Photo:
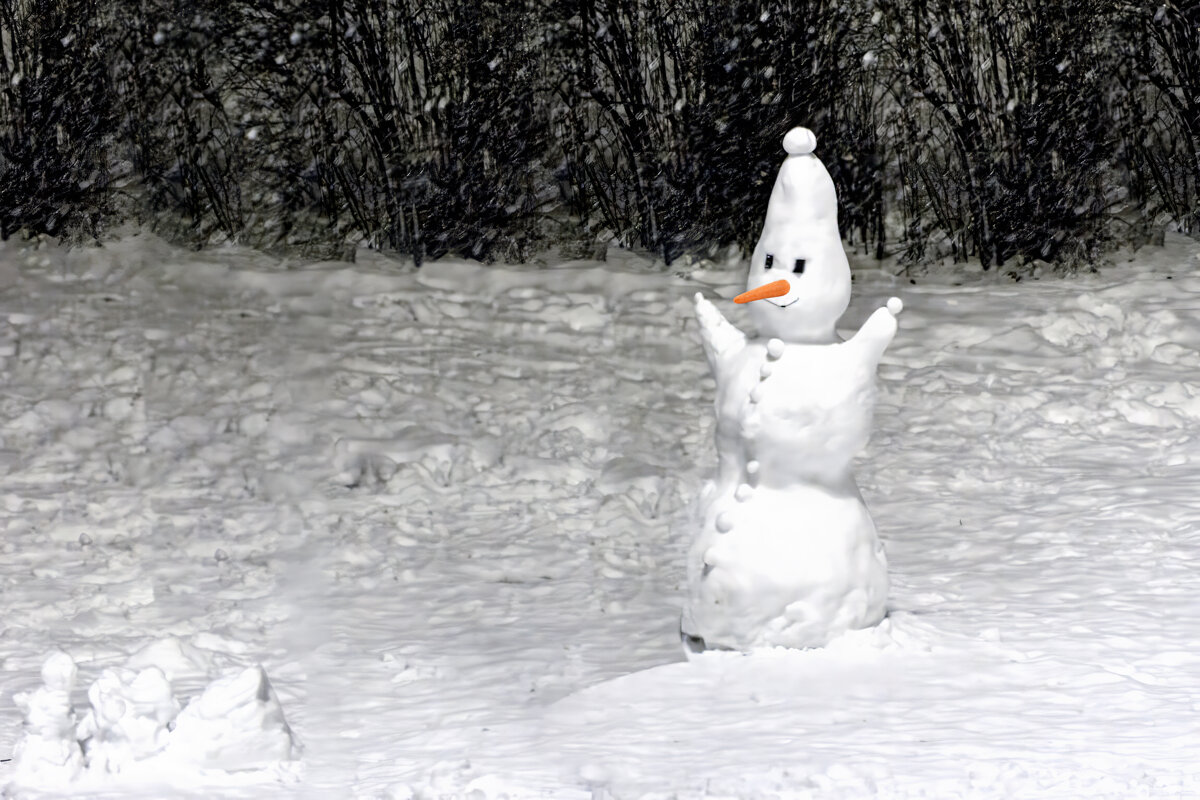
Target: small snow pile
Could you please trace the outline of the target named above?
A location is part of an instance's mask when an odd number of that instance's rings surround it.
[[[25,717],[24,735],[14,750],[15,784],[29,786],[59,786],[85,777],[96,778],[117,774],[155,778],[185,770],[196,772],[234,772],[265,769],[295,758],[297,748],[279,702],[261,665],[233,671],[211,682],[183,708],[174,695],[168,675],[158,666],[106,669],[86,692],[90,708],[78,723],[70,698],[78,670],[70,655],[57,651],[46,660],[42,670],[43,688],[14,696]]]
[[[205,768],[233,771],[261,769],[293,758],[294,741],[280,705],[261,666],[255,666],[214,681],[177,716],[166,749],[167,755],[182,761],[191,761]]]
[[[105,670],[88,690],[88,699],[91,707],[75,731],[75,736],[83,745],[89,770],[116,774],[121,772],[125,765],[145,760],[164,750],[167,744],[170,723],[179,714],[179,704],[163,671],[156,667],[148,667],[140,671],[121,668]]]

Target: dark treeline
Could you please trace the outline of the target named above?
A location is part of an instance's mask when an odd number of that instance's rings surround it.
[[[843,236],[870,254],[903,251],[910,264],[947,256],[1014,268],[1040,259],[1069,267],[1091,263],[1112,244],[1143,241],[1167,225],[1200,233],[1200,6],[1095,0],[359,0],[0,0],[0,232],[98,237],[122,219],[134,218],[194,247],[225,240],[322,256],[350,255],[360,242],[425,259],[451,253],[482,259],[522,259],[549,245],[583,256],[612,239],[672,258],[734,243],[747,247],[757,235],[787,129],[799,123],[812,128],[840,194]]]

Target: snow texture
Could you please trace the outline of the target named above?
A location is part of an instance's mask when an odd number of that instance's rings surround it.
[[[873,434],[853,470],[887,548],[891,584],[887,619],[817,649],[705,654],[690,663],[680,655],[677,624],[685,592],[689,509],[715,461],[713,384],[698,341],[692,296],[702,290],[740,330],[754,329],[747,307],[726,302],[746,287],[745,262],[657,265],[613,249],[607,261],[484,267],[447,258],[419,269],[364,251],[356,263],[293,264],[237,248],[196,253],[133,234],[96,250],[0,243],[0,760],[27,733],[15,697],[39,692],[46,654],[62,650],[79,665],[70,706],[86,713],[86,691],[106,669],[160,669],[181,701],[197,698],[214,679],[262,664],[302,752],[291,783],[260,771],[100,775],[89,789],[53,790],[50,780],[15,785],[16,760],[0,764],[0,780],[13,798],[87,797],[102,800],[313,798],[777,798],[1167,798],[1200,796],[1195,734],[1199,700],[1200,480],[1200,246],[1182,237],[1127,255],[1094,275],[1014,283],[977,269],[911,282],[869,262],[855,265],[854,297],[837,331],[848,338],[889,296],[904,295],[903,329],[881,359]],[[70,705],[47,704],[46,731],[68,723]]]
[[[808,129],[794,128],[783,141],[789,154],[780,169],[749,278],[748,292],[782,280],[777,296],[750,300],[751,307],[769,306],[771,339],[749,339],[698,293],[695,300],[702,341],[716,384],[716,444],[719,472],[700,494],[696,534],[689,553],[688,596],[680,629],[690,649],[719,648],[739,650],[767,647],[819,647],[845,631],[874,625],[884,617],[888,583],[885,551],[850,470],[853,458],[868,442],[876,397],[875,368],[898,328],[892,309],[901,307],[897,297],[875,312],[848,342],[824,343],[813,331],[833,331],[850,296],[850,271],[837,234],[836,201],[827,173],[812,151],[816,139]]]

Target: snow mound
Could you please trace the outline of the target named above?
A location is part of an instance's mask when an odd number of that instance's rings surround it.
[[[165,753],[176,760],[193,763],[203,768],[232,771],[264,769],[276,763],[293,759],[296,747],[281,706],[262,667],[254,666],[215,680],[177,716]]]
[[[14,785],[35,788],[59,788],[107,782],[117,775],[134,779],[157,779],[164,775],[190,774],[199,781],[210,775],[266,770],[297,758],[298,749],[279,702],[261,665],[232,670],[212,681],[183,707],[175,696],[168,675],[175,664],[113,668],[104,670],[87,691],[89,709],[78,724],[70,698],[78,670],[70,655],[57,651],[44,662],[41,688],[14,697],[25,718],[23,735],[14,751]],[[146,664],[149,648],[131,660],[131,664]]]
[[[159,753],[166,747],[170,723],[179,714],[179,705],[173,694],[170,683],[161,669],[151,666],[139,671],[123,668],[105,670],[88,690],[88,699],[91,707],[75,731],[75,737],[83,747],[88,770],[94,772],[121,773],[127,765],[145,760]]]

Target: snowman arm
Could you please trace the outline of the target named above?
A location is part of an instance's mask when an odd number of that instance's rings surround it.
[[[706,355],[712,370],[716,373],[720,364],[730,356],[740,351],[746,345],[746,336],[726,319],[716,307],[698,292],[695,296],[695,310]]]
[[[898,327],[896,318],[902,308],[902,304],[898,298],[891,298],[886,307],[877,309],[868,319],[849,342],[861,350],[871,365],[877,365],[884,352],[893,339]]]

